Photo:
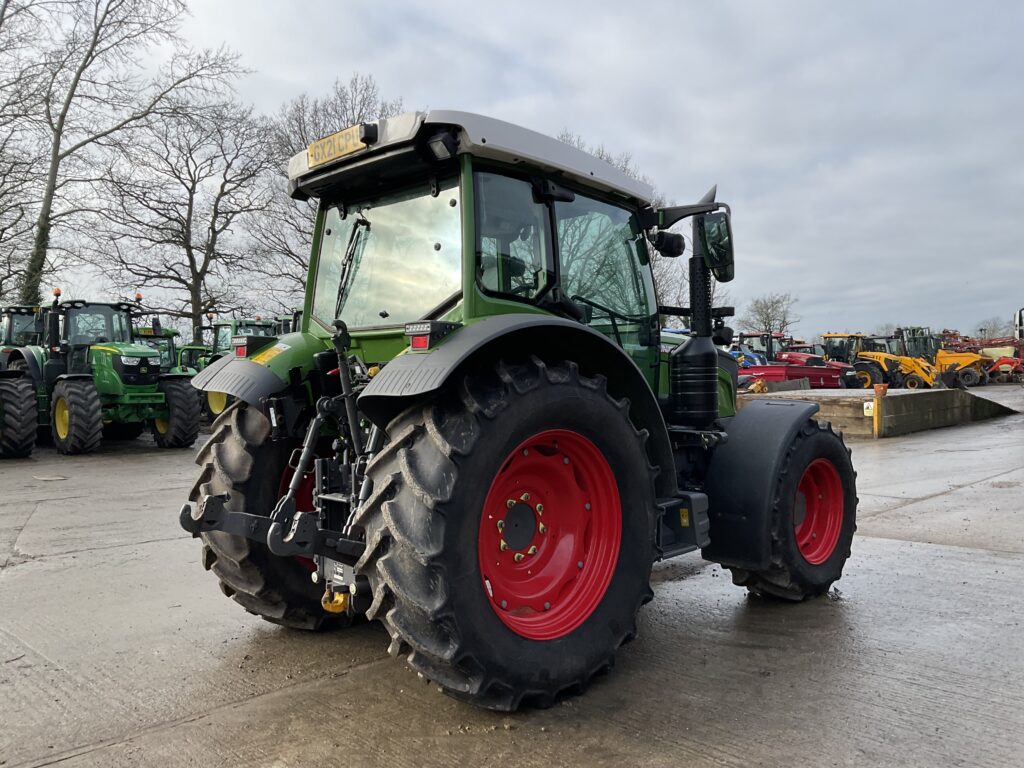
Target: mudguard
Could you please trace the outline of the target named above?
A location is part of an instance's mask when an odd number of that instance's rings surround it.
[[[798,431],[819,410],[817,403],[795,400],[753,400],[745,405],[727,424],[728,441],[714,449],[706,477],[705,490],[709,498],[710,544],[700,550],[705,559],[726,565],[752,570],[764,570],[770,563],[770,522],[777,481],[788,448]]]
[[[12,350],[7,360],[7,365],[9,369],[12,359],[23,359],[26,363],[28,374],[33,380],[38,385],[42,378],[42,371],[40,363],[41,353],[37,353],[33,347],[22,347]]]
[[[287,382],[283,380],[268,367],[244,358],[224,356],[206,367],[202,372],[191,378],[192,386],[199,390],[206,391],[223,392],[245,401],[251,405],[258,406],[261,399],[287,388]]]
[[[544,359],[569,359],[577,362],[585,373],[605,375],[609,389],[616,397],[629,397],[631,416],[639,429],[647,429],[649,436],[648,449],[652,463],[661,468],[656,483],[658,496],[674,496],[677,490],[673,458],[666,425],[654,393],[634,361],[607,337],[577,322],[550,315],[513,313],[488,317],[456,331],[429,353],[410,352],[394,358],[370,382],[358,399],[359,410],[383,429],[391,419],[418,399],[440,390],[453,375],[479,359],[515,358],[535,354]]]

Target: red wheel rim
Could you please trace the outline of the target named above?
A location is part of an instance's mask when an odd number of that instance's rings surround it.
[[[823,563],[832,555],[838,541],[842,527],[844,504],[843,486],[837,470],[830,460],[819,458],[810,463],[805,470],[798,485],[794,516],[794,534],[800,553],[808,563],[815,565]]]
[[[304,476],[296,494],[296,512],[311,512],[316,510],[313,499],[315,487],[315,472],[309,472]],[[295,473],[295,469],[289,465],[286,465],[279,483],[277,499],[281,498],[286,494],[291,480]],[[295,556],[295,560],[311,573],[317,570],[315,563],[312,559],[300,556]]]
[[[583,623],[599,605],[608,588],[617,563],[622,533],[622,514],[617,484],[610,466],[598,448],[586,438],[569,430],[545,430],[520,443],[506,458],[492,482],[482,510],[478,540],[478,555],[481,577],[495,613],[509,629],[531,640],[551,640],[569,634]]]

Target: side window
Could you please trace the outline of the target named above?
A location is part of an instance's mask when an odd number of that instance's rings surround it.
[[[646,259],[646,252],[638,244],[641,234],[633,215],[627,210],[577,194],[573,202],[559,202],[555,204],[561,284],[565,294],[582,305],[589,316],[589,324],[606,335],[613,336],[624,346],[640,343],[641,329],[647,327],[654,310],[649,301],[653,293],[650,276],[640,258]]]
[[[506,294],[530,300],[539,295],[547,286],[551,269],[549,221],[547,207],[534,201],[532,186],[526,181],[488,173],[477,173],[475,179],[477,210],[477,274],[481,285],[488,292]]]

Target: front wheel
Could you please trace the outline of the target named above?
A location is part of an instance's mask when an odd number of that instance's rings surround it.
[[[426,406],[415,406],[394,419],[388,429],[390,443],[366,469],[374,490],[355,521],[366,533],[367,549],[355,569],[369,580],[375,597],[367,615],[382,620],[392,638],[392,653],[408,648],[408,663],[451,695],[486,708],[508,711],[525,704],[548,707],[559,695],[583,691],[596,673],[611,667],[617,649],[635,635],[637,610],[652,596],[649,584],[656,514],[653,474],[645,449],[645,435],[630,422],[627,402],[614,399],[606,390],[604,377],[586,378],[571,361],[549,366],[535,358],[522,365],[498,365],[494,373],[470,376]]]
[[[155,442],[160,448],[184,448],[193,445],[199,433],[200,421],[200,409],[190,382],[185,379],[168,379],[160,382],[158,388],[164,394],[167,410],[167,418],[157,418],[152,421],[152,430]]]
[[[965,367],[958,371],[957,376],[960,383],[965,387],[973,387],[979,385],[981,382],[981,376],[975,368]]]
[[[731,568],[734,583],[748,588],[753,594],[797,601],[823,594],[841,577],[843,568],[850,555],[853,536],[856,529],[856,476],[848,450],[839,435],[832,431],[830,424],[809,420],[792,441],[776,485],[771,524],[771,563],[764,572]]]
[[[56,449],[63,454],[81,454],[95,451],[100,445],[103,430],[102,405],[97,391],[91,379],[62,379],[55,384],[51,397],[51,430]]]

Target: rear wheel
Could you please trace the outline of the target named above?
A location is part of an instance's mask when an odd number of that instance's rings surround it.
[[[25,376],[14,378],[0,378],[0,458],[22,458],[30,456],[36,443],[37,420],[36,415],[36,390],[31,379]]]
[[[839,435],[833,432],[830,424],[809,420],[792,442],[776,485],[771,524],[771,563],[765,571],[732,570],[734,583],[748,587],[751,593],[797,601],[825,593],[842,574],[842,569],[850,555],[852,541],[856,526],[856,478],[849,452]]]
[[[56,382],[51,397],[51,431],[56,449],[63,454],[82,454],[94,451],[99,447],[102,437],[103,426],[101,400],[91,379],[66,379]]]
[[[222,532],[202,533],[204,566],[219,578],[221,591],[252,613],[274,623],[301,629],[316,629],[329,621],[334,625],[349,622],[343,615],[327,614],[320,605],[323,591],[312,583],[306,560],[273,555],[265,544]],[[277,502],[284,478],[289,472],[288,459],[296,441],[270,441],[270,424],[260,412],[240,401],[232,405],[213,425],[213,433],[200,450],[196,461],[202,468],[189,497],[194,505],[208,494],[229,493],[226,509],[268,517]],[[300,511],[311,511],[311,498],[297,505]]]
[[[155,442],[160,448],[184,448],[193,445],[199,433],[200,419],[200,409],[194,394],[194,389],[187,379],[168,379],[160,381],[158,388],[164,394],[168,412],[167,417],[154,419],[151,426]]]
[[[382,619],[392,638],[391,653],[408,649],[407,663],[449,694],[487,708],[508,711],[525,704],[549,706],[559,695],[583,691],[595,674],[611,667],[616,650],[635,635],[637,611],[651,596],[649,577],[653,557],[654,471],[647,459],[644,435],[629,421],[627,401],[617,401],[607,393],[603,377],[585,378],[571,361],[548,366],[536,358],[523,365],[498,365],[495,373],[469,377],[428,405],[415,407],[395,418],[388,428],[390,442],[367,469],[374,490],[356,518],[366,535],[367,550],[355,568],[370,581],[374,598],[367,617]]]
[[[877,364],[869,362],[858,362],[854,364],[854,368],[857,381],[862,389],[869,389],[876,384],[880,384],[885,382],[884,372]]]
[[[957,374],[958,379],[961,384],[966,387],[970,387],[977,386],[981,381],[981,377],[977,370],[970,367],[966,367],[959,370]]]

